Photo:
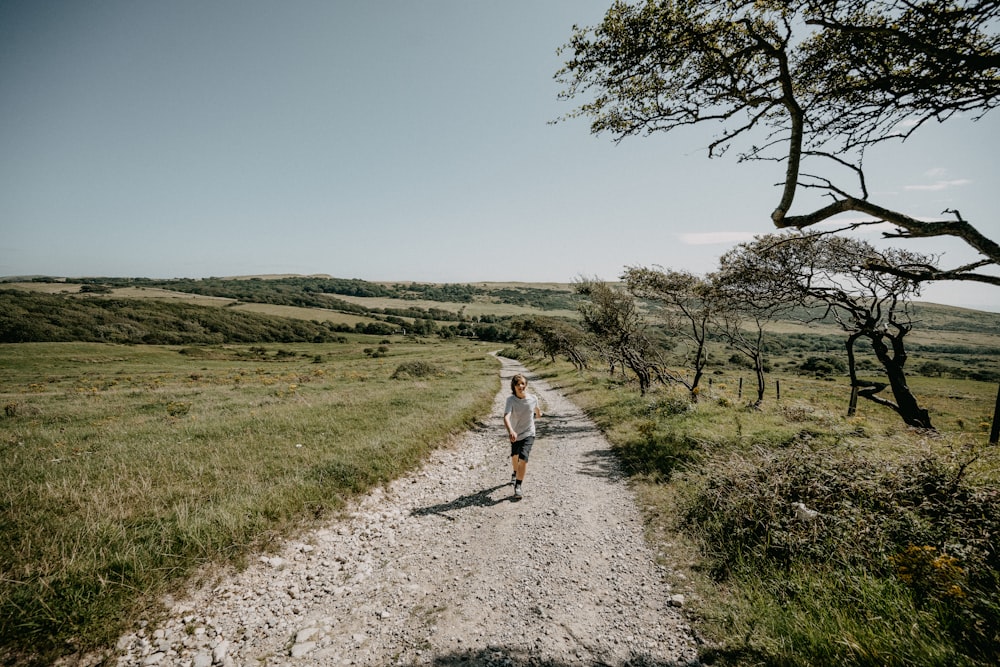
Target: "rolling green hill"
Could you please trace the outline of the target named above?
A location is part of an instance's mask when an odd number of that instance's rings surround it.
[[[139,278],[92,278],[73,282],[40,276],[29,281],[0,283],[0,327],[0,342],[102,342],[186,344],[256,342],[325,342],[345,333],[440,335],[454,335],[506,342],[514,337],[507,324],[514,317],[537,315],[574,318],[579,299],[570,284],[494,283],[454,284],[383,283],[318,276],[284,276],[158,280]],[[916,324],[908,340],[920,363],[933,363],[990,377],[1000,373],[1000,314],[919,302],[913,308]],[[802,311],[769,324],[771,354],[788,357],[842,352],[843,333],[831,322],[807,322],[814,313]]]

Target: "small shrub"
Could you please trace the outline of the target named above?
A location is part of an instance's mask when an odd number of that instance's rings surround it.
[[[657,414],[661,416],[674,416],[684,414],[691,411],[695,408],[695,404],[691,401],[689,397],[673,396],[669,396],[660,398],[650,404],[650,413]]]
[[[636,426],[636,431],[648,442],[653,442],[657,424],[652,420],[645,420],[640,422]]]
[[[523,361],[530,358],[530,354],[522,348],[518,347],[508,347],[503,349],[499,352],[499,356],[516,360]]]
[[[166,405],[166,409],[169,415],[175,417],[179,417],[188,414],[191,408],[191,403],[178,401],[172,401]]]
[[[813,373],[819,376],[825,376],[833,374],[846,372],[847,369],[845,361],[839,357],[833,356],[826,356],[822,357],[814,356],[810,356],[806,360],[800,367],[800,371],[804,372]]]
[[[402,379],[407,377],[414,378],[422,378],[440,375],[442,374],[441,370],[433,364],[423,361],[408,361],[399,365],[391,376],[394,379]]]
[[[780,412],[784,418],[791,422],[798,422],[811,421],[815,419],[816,410],[809,406],[801,404],[794,404],[790,405],[784,405],[780,407]]]

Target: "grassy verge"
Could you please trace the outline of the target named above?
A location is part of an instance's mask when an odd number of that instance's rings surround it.
[[[1000,662],[1000,506],[1000,454],[985,442],[996,386],[978,382],[919,378],[913,384],[940,426],[936,434],[907,429],[890,411],[863,402],[857,415],[847,419],[845,383],[792,376],[783,376],[780,402],[771,390],[761,411],[748,411],[736,391],[736,378],[717,377],[695,406],[682,393],[663,388],[642,397],[632,388],[601,373],[578,373],[566,364],[531,364],[588,411],[612,442],[633,479],[653,540],[666,564],[681,565],[675,585],[689,595],[688,609],[706,642],[701,659],[714,665],[991,665]],[[802,503],[810,513],[797,513],[795,503]]]
[[[155,601],[208,563],[235,563],[312,520],[338,510],[347,499],[416,467],[430,450],[486,413],[497,388],[496,362],[484,347],[461,341],[424,344],[353,338],[342,344],[184,348],[87,344],[25,344],[0,346],[2,381],[0,428],[0,656],[33,654],[41,663],[72,650],[112,644],[120,632],[155,607]]]

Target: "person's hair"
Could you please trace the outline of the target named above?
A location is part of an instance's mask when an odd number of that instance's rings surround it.
[[[511,379],[510,385],[512,394],[515,394],[515,388],[518,383],[522,380],[527,386],[527,380],[524,375],[520,374],[515,374]]]

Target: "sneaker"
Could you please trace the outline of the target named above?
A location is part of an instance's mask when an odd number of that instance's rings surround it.
[[[511,485],[515,485],[517,480],[516,477],[516,472],[514,472],[513,474],[512,472],[510,483]]]
[[[514,496],[519,499],[523,497],[522,487],[520,483],[515,484],[514,492]]]

